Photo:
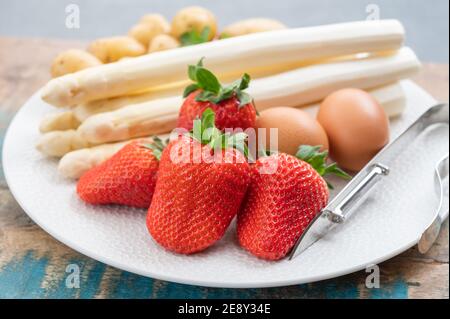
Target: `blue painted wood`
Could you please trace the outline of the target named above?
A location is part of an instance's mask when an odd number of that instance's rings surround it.
[[[408,298],[408,284],[400,277],[383,285],[382,289],[368,289],[362,288],[365,274],[361,273],[340,278],[316,283],[284,287],[261,289],[232,289],[210,288],[179,284],[156,280],[117,270],[83,256],[60,261],[56,268],[52,268],[53,274],[57,273],[54,280],[48,279],[49,274],[47,271],[50,264],[50,257],[39,257],[30,251],[20,258],[14,258],[0,269],[0,298],[93,298],[97,297],[110,298],[180,298],[184,299],[203,298],[225,298],[229,299],[242,298],[359,298],[362,289],[366,290],[365,295],[369,298]],[[80,288],[71,288],[66,286],[66,279],[69,274],[64,271],[67,264],[77,264],[80,268]],[[42,287],[45,281],[47,287]],[[106,288],[102,293],[102,286]]]
[[[22,259],[14,259],[1,269],[0,276],[0,298],[38,298],[44,291],[40,286],[42,277],[43,278],[48,260],[47,258],[34,258],[32,252],[28,252]]]

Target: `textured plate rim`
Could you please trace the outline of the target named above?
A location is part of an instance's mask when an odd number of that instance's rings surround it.
[[[51,236],[63,244],[88,257],[118,269],[155,279],[190,285],[219,288],[264,288],[294,285],[309,283],[325,280],[342,276],[362,270],[366,268],[368,264],[358,264],[341,271],[324,273],[320,275],[297,280],[292,279],[272,281],[254,281],[251,283],[247,283],[227,281],[207,281],[186,279],[185,277],[169,276],[158,272],[146,271],[142,271],[129,265],[125,265],[112,259],[101,256],[80,246],[74,241],[69,238],[67,238],[51,229],[47,228],[45,224],[41,224],[40,219],[38,215],[33,214],[33,208],[22,200],[16,188],[17,185],[10,179],[6,163],[8,163],[6,152],[10,143],[10,129],[16,121],[19,115],[25,110],[24,106],[30,102],[35,97],[40,94],[40,89],[26,101],[14,116],[7,129],[4,139],[2,154],[2,162],[5,179],[11,193],[20,206],[29,217],[41,228]],[[412,247],[416,245],[420,237],[419,233],[417,239],[393,250],[389,253],[372,261],[373,264],[378,264],[394,257]],[[408,79],[403,83],[407,83],[416,90],[421,91],[421,94],[426,95],[432,100],[438,103],[432,96],[418,85]]]

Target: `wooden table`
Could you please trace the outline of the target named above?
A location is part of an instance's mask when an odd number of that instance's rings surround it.
[[[377,289],[368,289],[365,285],[366,273],[363,271],[342,277],[317,283],[266,289],[217,289],[177,284],[143,277],[113,268],[84,256],[60,243],[39,228],[21,209],[10,193],[4,179],[3,170],[0,170],[0,298],[449,298],[449,229],[447,220],[438,241],[429,253],[423,257],[414,248],[380,265],[381,277],[381,287]],[[4,134],[9,122],[26,99],[49,79],[49,66],[52,59],[61,50],[73,47],[83,47],[82,43],[41,39],[0,38],[0,141],[3,141]],[[449,80],[448,65],[426,64],[423,71],[415,80],[439,100],[448,101],[448,90]],[[66,288],[66,267],[70,264],[77,264],[81,271],[80,289]]]

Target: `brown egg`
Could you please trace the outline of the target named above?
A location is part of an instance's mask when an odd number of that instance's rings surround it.
[[[256,127],[260,129],[266,129],[266,147],[270,149],[270,128],[278,128],[278,151],[290,154],[295,155],[300,145],[313,145],[311,146],[321,145],[323,149],[328,149],[328,139],[324,129],[322,127],[312,116],[301,110],[289,107],[276,107],[262,111],[257,119]]]
[[[362,90],[356,89],[344,89],[335,92],[328,96],[322,103],[318,112],[317,119],[325,130],[328,136],[330,144],[330,156],[343,168],[348,170],[357,171],[364,167],[389,141],[389,121],[383,109],[373,97],[368,93]]]

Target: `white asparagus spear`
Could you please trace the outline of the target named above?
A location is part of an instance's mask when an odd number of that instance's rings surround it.
[[[170,131],[176,126],[179,109],[183,101],[182,97],[177,96],[128,106],[115,111],[98,114],[88,118],[78,129],[81,135],[87,140],[97,144],[125,140],[136,137],[165,133]],[[145,133],[150,131],[150,135]]]
[[[81,122],[77,119],[72,111],[63,111],[65,112],[52,113],[45,116],[42,120],[39,127],[40,133],[44,133],[52,131],[62,131],[71,129],[75,129],[79,126]]]
[[[133,140],[100,145],[89,148],[86,148],[73,151],[66,154],[60,159],[58,166],[58,172],[64,177],[73,179],[77,179],[90,169],[100,164],[111,157],[125,145]],[[147,137],[145,138],[140,138],[144,141],[151,141],[153,137]],[[160,135],[159,137],[163,140],[169,137],[167,135]]]
[[[103,65],[53,79],[42,89],[42,98],[47,102],[56,106],[71,106],[95,100],[118,96],[167,83],[185,80],[187,65],[196,63],[199,58],[207,57],[207,67],[219,76],[239,75],[245,72],[251,74],[260,67],[297,63],[304,61],[330,58],[364,52],[379,52],[400,49],[404,39],[404,28],[397,20],[379,20],[377,21],[364,21],[305,28],[282,30],[248,35],[155,53],[120,62]]]
[[[319,101],[335,90],[350,87],[369,89],[391,83],[410,76],[417,72],[420,66],[416,56],[410,49],[404,48],[393,55],[363,59],[355,61],[336,62],[323,65],[316,65],[287,72],[274,76],[253,81],[247,91],[254,97],[257,109],[260,110],[279,105],[295,107]],[[182,103],[181,97],[173,97],[129,106],[113,112],[102,113],[91,117],[81,124],[78,130],[87,141],[98,144],[129,139],[136,137],[167,132],[175,127],[179,109]]]
[[[39,151],[48,156],[60,157],[69,152],[74,150],[89,147],[93,145],[83,138],[77,130],[66,130],[64,131],[52,131],[41,135],[36,145],[36,147]]]
[[[77,105],[73,110],[76,119],[82,122],[91,116],[100,113],[112,111],[116,110],[128,105],[140,103],[163,98],[170,97],[182,94],[184,88],[175,87],[171,89],[165,89],[157,91],[151,91],[139,94],[129,95],[101,100],[94,101],[83,104]]]
[[[53,131],[76,129],[85,120],[89,117],[96,114],[113,111],[128,105],[140,103],[155,99],[163,98],[180,94],[184,90],[177,85],[170,87],[165,87],[158,90],[150,90],[143,93],[112,98],[94,101],[78,105],[71,110],[50,114],[43,118],[39,128],[42,133]]]
[[[389,85],[375,89],[370,92],[373,96],[382,106],[386,113],[389,118],[393,118],[401,114],[405,110],[406,106],[406,96],[402,87],[398,82],[393,84]]]
[[[60,160],[58,166],[58,171],[60,175],[67,178],[78,179],[85,172],[109,158],[118,151],[130,141],[120,142],[100,145],[72,151],[64,155]]]
[[[248,91],[255,99],[258,110],[262,110],[274,105],[297,106],[310,104],[321,100],[329,94],[339,89],[350,87],[364,89],[370,89],[410,77],[420,70],[421,65],[416,55],[410,48],[405,47],[392,54],[365,58],[355,61],[346,61],[316,65],[257,80],[252,82]]]

